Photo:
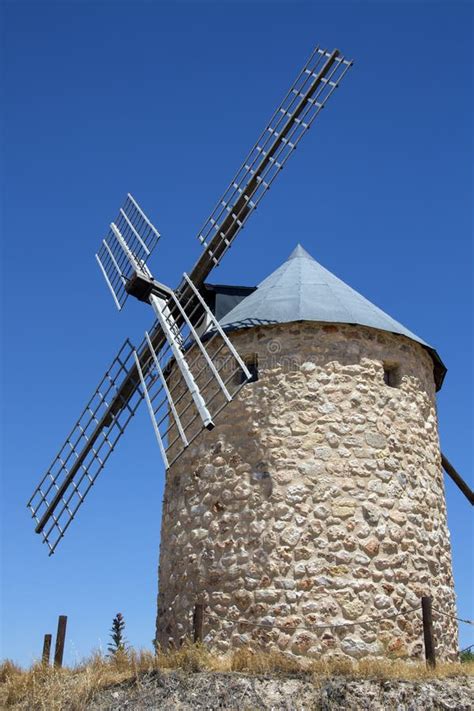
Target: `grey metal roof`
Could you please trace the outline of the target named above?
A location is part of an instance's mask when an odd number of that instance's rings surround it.
[[[283,264],[259,284],[256,290],[244,299],[221,319],[220,323],[228,331],[262,325],[300,321],[311,321],[362,325],[405,336],[419,343],[427,349],[433,359],[436,385],[440,388],[446,371],[445,367],[435,350],[421,339],[315,261],[302,246],[298,245]]]

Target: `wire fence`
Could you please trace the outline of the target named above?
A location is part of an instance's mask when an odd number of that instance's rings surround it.
[[[223,617],[214,613],[205,613],[207,617],[212,617],[233,623],[235,625],[248,625],[254,627],[272,629],[280,629],[286,631],[294,631],[298,630],[311,631],[342,628],[352,628],[361,625],[370,624],[410,614],[419,610],[418,606],[388,615],[383,615],[363,620],[358,620],[353,622],[329,623],[318,625],[293,626],[264,623],[259,623],[247,620],[240,619],[234,619]]]
[[[474,620],[471,620],[457,617],[449,614],[442,611],[437,608],[433,608],[433,612],[434,611],[443,616],[446,617],[453,619],[457,621],[465,624],[474,625]]]
[[[242,625],[271,631],[275,629],[287,632],[301,631],[312,632],[327,630],[350,629],[360,626],[371,625],[404,616],[408,616],[420,611],[419,604],[396,612],[382,614],[369,618],[356,620],[351,622],[339,622],[309,625],[291,625],[266,622],[257,622],[239,617],[235,619],[227,617],[205,610],[204,604],[199,603],[195,605],[193,617],[194,637],[194,642],[202,642],[204,619],[209,618],[231,623],[235,627]],[[433,630],[433,612],[443,617],[465,624],[474,625],[474,620],[458,617],[432,606],[432,598],[424,595],[421,599],[421,607],[426,664],[434,669],[436,664],[435,651],[435,642]],[[474,645],[471,645],[461,652],[471,649]]]
[[[329,629],[350,628],[381,622],[385,620],[392,619],[419,611],[419,606],[417,605],[410,608],[391,614],[380,615],[376,617],[358,620],[353,622],[329,623],[319,625],[289,626],[284,624],[280,625],[271,623],[260,623],[240,618],[236,619],[221,616],[215,613],[204,611],[205,616],[229,622],[235,625],[246,625],[254,627],[272,629],[274,628],[286,631],[294,631],[298,630],[313,631]],[[465,624],[474,625],[474,620],[460,618],[433,607],[432,610],[438,614]]]

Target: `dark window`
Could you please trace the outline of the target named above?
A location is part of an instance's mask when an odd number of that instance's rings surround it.
[[[254,382],[259,380],[258,371],[258,359],[257,354],[252,354],[254,355],[242,357],[246,366],[251,374],[251,378],[248,382]],[[242,370],[238,370],[238,382],[241,383],[245,382],[245,376]]]
[[[398,365],[394,364],[384,364],[384,381],[387,386],[398,388],[400,385],[401,380],[400,375],[400,369]]]
[[[222,318],[245,298],[256,290],[256,287],[249,287],[226,285],[213,285],[205,283],[203,295],[206,302],[218,321]]]

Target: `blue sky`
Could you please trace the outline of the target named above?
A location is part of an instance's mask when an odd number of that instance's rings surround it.
[[[25,664],[40,653],[43,633],[54,632],[58,614],[70,616],[65,661],[73,662],[100,645],[105,649],[112,617],[120,610],[125,616],[130,643],[149,647],[154,634],[157,567],[164,474],[146,410],[142,407],[54,557],[48,558],[24,505],[126,335],[137,343],[152,320],[151,310],[135,301],[118,314],[92,256],[129,190],[164,235],[150,264],[157,278],[174,286],[201,252],[195,235],[315,44],[339,48],[357,62],[213,277],[215,281],[255,285],[280,264],[299,241],[321,263],[438,349],[449,370],[438,404],[442,449],[472,486],[472,182],[472,5],[455,2],[361,2],[337,3],[275,2],[2,2],[3,96],[3,337],[2,654]],[[449,480],[445,481],[459,615],[474,618],[472,508]],[[461,645],[474,643],[474,629],[461,625]]]

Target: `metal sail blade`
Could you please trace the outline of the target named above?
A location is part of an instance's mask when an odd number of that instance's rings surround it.
[[[145,353],[148,347],[148,359],[141,357],[140,376],[153,426],[166,469],[172,465],[205,428],[212,429],[216,417],[252,376],[244,362],[219,324],[190,278],[184,273],[184,279],[192,295],[186,302],[180,302],[174,293],[166,304],[154,306],[166,341],[158,352],[147,332],[141,353]]]
[[[108,234],[102,241],[100,248],[95,256],[117,308],[121,310],[128,296],[127,285],[137,271],[147,276],[151,275],[146,266],[148,260],[160,237],[159,233],[136,202],[129,193],[115,221],[111,223]]]
[[[200,231],[198,237],[204,247],[203,253],[190,274],[193,281],[199,288],[212,269],[217,266],[248,218],[269,188],[304,135],[327,102],[353,63],[346,59],[336,50],[331,52],[316,48],[261,135]],[[184,282],[179,289],[185,288]]]
[[[134,349],[130,341],[126,340],[111,364],[53,462],[34,492],[27,505],[36,523],[36,532],[41,533],[51,555],[62,538],[128,424],[143,398],[134,360]]]
[[[184,339],[176,322],[172,319],[167,303],[152,294],[150,300],[157,316],[159,322],[165,334],[174,359],[179,369],[205,427],[209,428],[213,428],[214,424],[187,362],[186,358],[182,351]],[[193,329],[193,327],[187,319],[186,313],[179,303],[173,293],[172,298],[180,313],[185,322]]]
[[[134,357],[140,380],[142,389],[147,405],[157,439],[160,451],[166,468],[168,468],[168,462],[162,438],[154,416],[154,411],[149,391],[146,383],[146,379],[141,366],[138,354],[134,350]],[[146,333],[147,340],[149,338],[148,333]],[[153,350],[154,355],[156,359],[156,355]]]

